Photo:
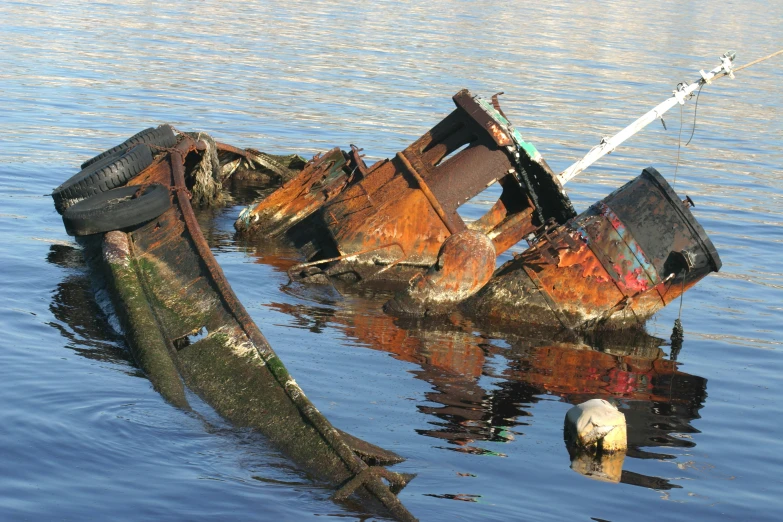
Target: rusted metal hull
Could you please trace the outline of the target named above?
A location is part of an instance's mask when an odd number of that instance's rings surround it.
[[[462,305],[464,309],[487,320],[496,320],[508,323],[528,323],[580,330],[602,327],[620,328],[640,326],[658,310],[676,298],[710,272],[719,270],[721,263],[716,250],[702,228],[661,175],[649,167],[640,176],[567,223],[541,235],[531,248],[500,268],[487,286]]]
[[[400,457],[337,431],[312,404],[287,371],[233,292],[203,237],[190,203],[184,165],[192,164],[199,144],[186,136],[175,149],[167,152],[130,183],[135,184],[159,183],[171,187],[172,207],[158,218],[127,232],[109,232],[103,242],[103,259],[118,312],[134,355],[155,386],[168,400],[181,407],[189,407],[179,376],[185,384],[233,424],[256,428],[299,466],[318,480],[336,489],[335,499],[355,496],[371,509],[401,520],[414,520],[382,478],[395,487],[402,487],[410,478],[376,466],[402,461]]]
[[[578,329],[632,327],[640,324],[711,271],[717,271],[721,263],[708,237],[659,174],[650,168],[646,181],[619,190],[576,219],[573,207],[558,180],[533,146],[523,140],[501,111],[495,96],[490,104],[464,90],[452,97],[457,108],[411,145],[391,158],[366,167],[354,146],[349,154],[336,149],[312,161],[298,176],[267,199],[243,211],[235,227],[246,236],[285,236],[301,249],[307,261],[290,269],[291,278],[321,283],[335,277],[351,282],[386,280],[407,283],[407,287],[385,306],[392,314],[417,316],[450,313],[462,302],[462,310],[475,316],[516,325],[523,323]],[[502,186],[501,196],[486,214],[468,226],[457,212],[457,207],[496,181]],[[495,257],[525,238],[533,246],[488,278]],[[472,238],[456,249],[461,235]]]
[[[422,316],[447,313],[451,311],[460,303],[480,290],[492,277],[496,263],[496,251],[492,240],[484,234],[470,230],[464,230],[448,237],[440,249],[437,261],[425,273],[418,275],[410,281],[408,288],[403,292],[399,292],[395,298],[386,303],[385,310],[396,315],[402,314]]]
[[[247,212],[240,216],[238,223],[243,225],[237,227],[241,234],[252,232],[265,236],[279,236],[317,211],[334,194],[338,193],[350,178],[343,169],[346,165],[346,159],[340,149],[334,149],[310,161],[300,173],[258,204],[252,213]]]
[[[411,275],[404,267],[415,267],[421,272],[434,264],[447,237],[469,229],[457,212],[458,207],[493,183],[499,182],[504,189],[499,201],[486,216],[472,227],[490,238],[497,253],[501,253],[550,218],[563,222],[574,215],[571,205],[552,172],[532,145],[523,141],[499,110],[463,89],[453,97],[457,109],[395,157],[366,167],[355,149],[340,156],[337,149],[329,152],[328,168],[324,168],[324,157],[314,159],[299,176],[267,199],[243,212],[236,224],[238,232],[249,235],[286,235],[296,243],[309,246],[304,250],[309,262],[316,262],[327,275],[335,277],[350,275],[356,279],[406,279]]]

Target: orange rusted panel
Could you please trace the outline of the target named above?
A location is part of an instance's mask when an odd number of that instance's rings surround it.
[[[383,308],[396,314],[429,315],[450,313],[456,305],[482,288],[491,277],[495,269],[496,253],[492,241],[485,235],[480,232],[469,230],[464,230],[447,238],[439,251],[437,261],[424,273],[413,278],[406,289],[400,292]]]
[[[280,235],[321,208],[323,204],[340,192],[350,178],[343,168],[346,163],[346,158],[340,149],[335,148],[321,156],[314,158],[299,174],[263,200],[251,211],[241,216],[237,228],[241,232],[254,232],[274,236]]]
[[[463,306],[473,313],[506,321],[526,322],[577,329],[587,329],[599,326],[638,327],[653,314],[709,273],[720,269],[720,259],[706,234],[662,177],[653,169],[646,169],[641,175],[563,226],[542,231],[534,246],[502,267],[488,285]]]
[[[504,187],[500,202],[478,226],[493,240],[496,251],[503,251],[542,224],[540,216],[555,217],[560,223],[573,215],[573,210],[551,171],[532,145],[524,143],[499,111],[463,89],[453,97],[457,109],[392,159],[366,167],[356,146],[343,156],[349,160],[340,166],[332,163],[326,176],[315,161],[294,179],[255,207],[244,211],[237,222],[237,230],[272,235],[286,234],[296,245],[308,245],[305,254],[309,262],[318,262],[327,273],[334,275],[351,271],[360,276],[377,275],[378,271],[359,269],[358,265],[403,266],[425,269],[435,262],[440,248],[448,237],[467,228],[457,212],[458,207],[496,181]],[[399,246],[403,254],[379,251],[391,243]],[[401,277],[401,271],[386,271],[384,278]]]
[[[470,231],[490,240],[495,257],[526,238],[532,247],[499,270],[482,291],[462,307],[464,311],[499,320],[583,329],[610,324],[617,327],[637,326],[708,273],[719,269],[720,262],[714,247],[688,210],[656,170],[650,169],[576,218],[566,193],[534,146],[524,141],[500,110],[495,98],[491,105],[463,89],[452,98],[458,108],[393,158],[366,167],[356,146],[347,154],[335,149],[311,162],[299,175],[255,207],[242,213],[236,227],[241,231],[254,231],[274,236],[284,234],[305,254],[307,262],[296,267],[303,278],[339,277],[348,280],[389,279],[409,283],[411,275],[420,274],[398,304],[386,309],[403,314],[444,313],[482,287],[491,260],[484,249],[466,249],[445,267],[438,259],[448,238]],[[496,181],[502,186],[501,196],[487,214],[468,227],[457,213],[458,207]]]

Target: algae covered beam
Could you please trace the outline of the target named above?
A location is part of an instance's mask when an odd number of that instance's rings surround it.
[[[176,147],[156,147],[156,159],[127,183],[141,190],[152,185],[165,187],[164,194],[170,204],[162,212],[102,236],[101,257],[110,292],[134,357],[161,396],[178,407],[189,409],[185,385],[235,426],[253,428],[315,480],[333,490],[335,501],[351,496],[372,512],[404,521],[416,520],[394,494],[413,477],[380,467],[404,460],[398,455],[337,431],[309,400],[272,349],[231,288],[204,237],[191,204],[191,196],[198,190],[199,176],[193,173],[221,175],[223,170],[215,168],[214,152],[259,157],[253,150],[243,155],[224,145],[216,146],[207,135],[179,134]],[[97,246],[97,239],[85,242]]]
[[[102,249],[102,254],[107,276],[114,291],[111,296],[133,356],[155,388],[168,402],[182,409],[190,410],[190,406],[186,398],[183,384],[176,367],[173,363],[167,342],[159,330],[154,313],[142,289],[135,263],[131,260],[130,247],[127,234],[119,231],[113,231],[105,234]]]

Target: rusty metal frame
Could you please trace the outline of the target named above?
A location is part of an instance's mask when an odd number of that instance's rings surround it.
[[[403,164],[406,168],[408,173],[414,177],[420,189],[425,195],[427,199],[450,233],[457,233],[459,230],[445,213],[442,207],[435,196],[432,192],[427,184],[403,153],[398,152],[396,156]]]
[[[383,272],[398,263],[405,258],[405,251],[401,244],[397,242],[393,242],[379,247],[374,247],[363,251],[309,262],[301,263],[292,266],[286,271],[290,281],[295,280],[291,273],[295,271],[300,271],[307,268],[321,265],[350,259],[388,248],[392,246],[397,246],[401,250],[402,254],[399,258],[382,269],[379,273]]]
[[[556,179],[532,145],[523,142],[498,107],[496,96],[490,106],[465,89],[452,97],[457,109],[391,160],[381,161],[368,168],[364,163],[358,147],[351,145],[345,170],[345,182],[323,186],[320,207],[310,218],[293,220],[287,215],[302,206],[295,201],[306,194],[288,189],[289,203],[274,207],[278,211],[270,213],[272,202],[262,202],[254,209],[244,210],[236,226],[240,232],[286,234],[293,238],[325,233],[331,240],[324,243],[324,257],[343,264],[356,261],[346,255],[382,246],[392,240],[400,243],[414,265],[431,265],[435,260],[439,247],[446,238],[468,228],[456,212],[457,207],[482,191],[488,185],[505,178],[503,199],[518,198],[517,204],[492,207],[499,220],[491,232],[497,253],[501,253],[541,225],[543,217],[534,188],[525,170],[538,167],[537,179],[547,178],[556,187]],[[562,202],[550,201],[546,213],[561,218],[573,212],[564,195],[567,208],[559,208]],[[420,223],[399,232],[394,222],[414,213]],[[433,212],[431,216],[424,212],[414,193],[422,195]],[[357,207],[355,200],[360,197],[367,203]],[[298,184],[305,183],[307,176],[303,173]],[[389,260],[395,264],[403,260]]]

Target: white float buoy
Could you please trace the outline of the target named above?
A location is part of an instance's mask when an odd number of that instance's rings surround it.
[[[565,423],[566,438],[571,440],[576,446],[584,449],[604,451],[608,452],[623,451],[627,450],[627,433],[625,417],[615,406],[603,399],[592,399],[571,408],[566,414]]]

